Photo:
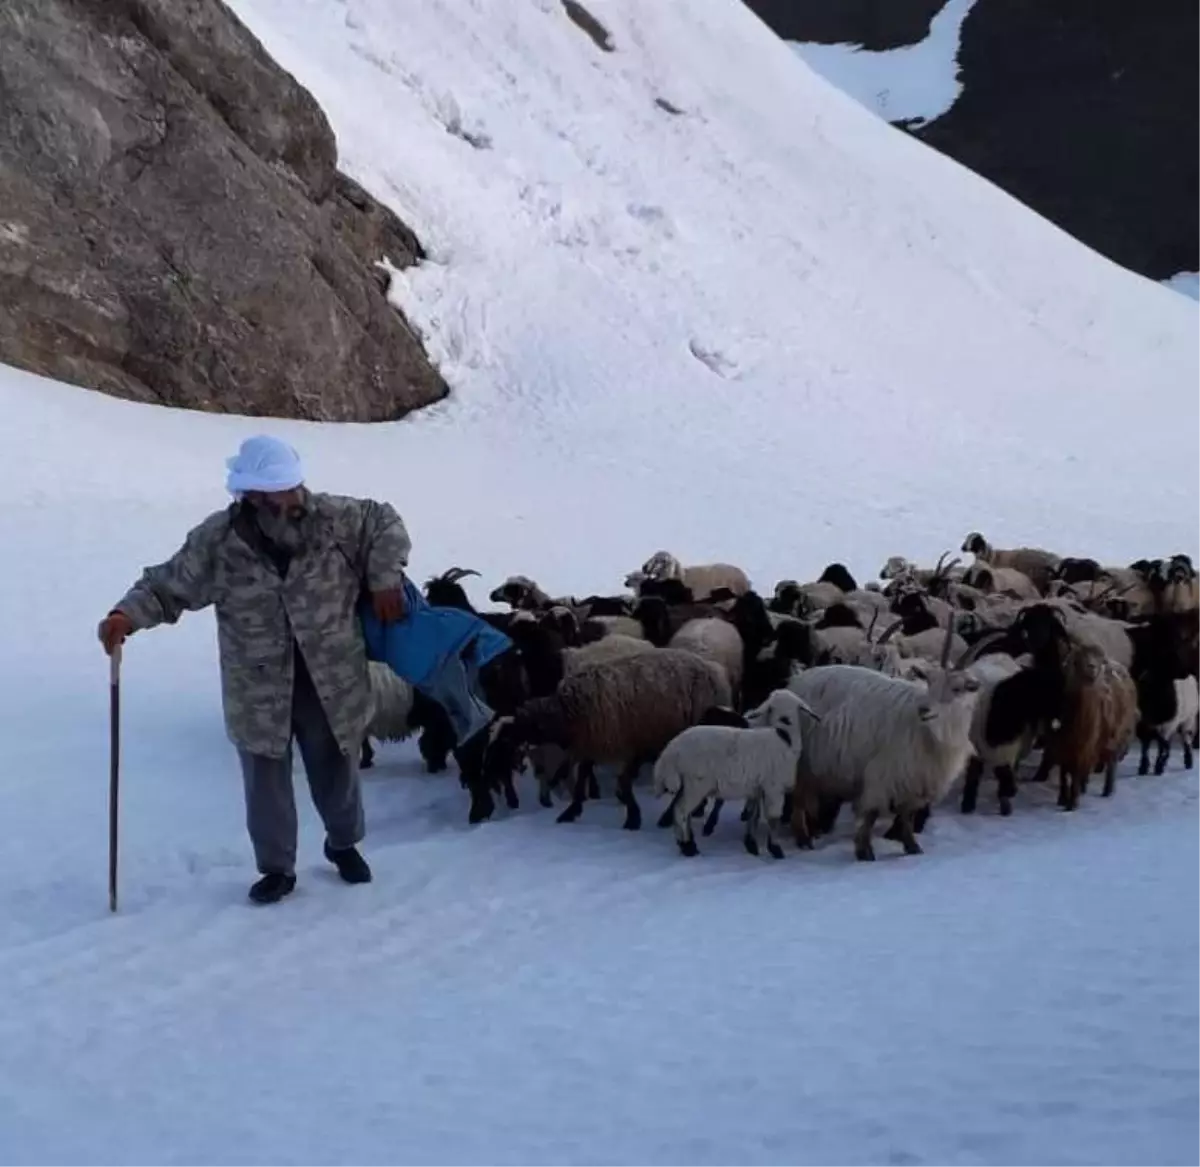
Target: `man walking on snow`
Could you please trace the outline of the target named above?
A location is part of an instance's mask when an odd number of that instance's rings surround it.
[[[148,568],[99,626],[99,637],[108,654],[134,632],[177,621],[182,613],[215,605],[226,731],[237,748],[243,773],[247,823],[261,877],[249,890],[252,901],[271,904],[294,890],[298,821],[292,782],[292,741],[298,745],[313,800],[326,828],[324,853],[347,883],[370,882],[370,868],[356,847],[366,833],[357,761],[371,710],[367,658],[357,606],[365,585],[376,617],[385,624],[404,617],[404,575],[411,543],[401,518],[389,504],[308,491],[297,452],[276,438],[261,436],[247,439],[228,464],[227,487],[235,501],[190,531],[180,549],[167,562]]]

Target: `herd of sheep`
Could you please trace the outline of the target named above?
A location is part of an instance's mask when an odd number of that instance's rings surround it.
[[[854,808],[856,858],[873,860],[876,822],[891,818],[884,835],[914,855],[928,815],[960,782],[962,814],[974,812],[982,779],[994,777],[1000,814],[1011,814],[1020,764],[1040,750],[1034,782],[1058,772],[1060,808],[1074,810],[1094,774],[1110,797],[1117,765],[1137,740],[1141,745],[1140,774],[1163,772],[1176,737],[1189,770],[1200,729],[1200,608],[1196,570],[1186,554],[1115,567],[1032,548],[996,549],[974,532],[961,545],[970,565],[957,558],[924,569],[895,556],[863,587],[837,562],[813,582],[779,581],[769,601],[753,590],[745,572],[730,564],[685,565],[661,551],[627,577],[623,594],[553,598],[527,577],[511,576],[489,596],[504,609],[477,614],[509,636],[511,647],[476,671],[481,693],[497,715],[488,729],[459,746],[442,709],[377,663],[370,666],[376,711],[363,748],[362,766],[372,765],[372,741],[414,736],[430,772],[444,771],[452,754],[470,798],[470,822],[490,818],[499,793],[512,809],[519,804],[513,776],[531,764],[545,808],[561,790],[569,800],[557,821],[572,822],[600,792],[595,768],[613,765],[627,830],[642,825],[635,785],[642,766],[653,765],[652,793],[671,797],[658,826],[672,827],[682,854],[697,854],[692,821],[704,815],[703,834],[711,834],[726,799],[742,801],[746,850],[758,855],[761,829],[771,857],[783,857],[775,832],[785,822],[800,848],[831,831],[844,802]],[[425,584],[429,603],[474,610],[460,581],[475,572],[455,568]]]

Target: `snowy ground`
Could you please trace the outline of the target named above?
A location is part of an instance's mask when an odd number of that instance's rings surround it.
[[[928,37],[918,43],[884,51],[865,50],[859,45],[790,42],[790,46],[816,73],[890,122],[912,121],[913,127],[929,123],[948,112],[961,92],[957,62],[962,24],[976,0],[949,0],[931,23]]]
[[[1180,293],[1194,300],[1200,300],[1200,272],[1180,272],[1163,282],[1167,286]]]
[[[985,183],[891,130],[812,74],[733,1],[594,4],[617,48],[604,56],[546,0],[522,5],[240,0],[236,7],[330,110],[349,170],[410,218],[437,258],[397,290],[446,367],[454,398],[410,423],[340,428],[188,414],[110,400],[0,368],[0,609],[8,614],[0,739],[7,842],[0,864],[0,1160],[7,1162],[598,1162],[1187,1163],[1197,1159],[1197,787],[1195,773],[1122,782],[1116,797],[1063,816],[1032,789],[1011,819],[938,812],[923,857],[855,865],[846,839],[776,865],[743,854],[733,814],[694,862],[679,858],[667,832],[623,833],[611,801],[567,828],[533,805],[472,830],[456,780],[421,776],[409,749],[389,748],[366,781],[373,885],[346,889],[319,859],[320,836],[303,792],[300,886],[289,902],[257,911],[244,898],[252,873],[234,756],[222,732],[211,614],[133,640],[125,658],[121,913],[110,918],[105,899],[108,674],[94,625],[142,567],[172,552],[189,526],[222,503],[222,461],[245,435],[269,427],[301,448],[313,486],[392,499],[410,523],[418,578],[457,562],[482,570],[474,596],[511,571],[529,571],[554,590],[610,588],[656,547],[741,561],[761,587],[840,557],[864,574],[895,550],[930,559],[972,527],[1116,559],[1195,548],[1198,503],[1187,475],[1157,476],[1132,493],[1112,465],[1195,466],[1197,321],[1193,305],[1098,258]],[[1169,429],[1130,426],[1149,406],[1177,420]],[[479,150],[445,127],[491,137]],[[660,94],[688,112],[676,117],[653,106]]]

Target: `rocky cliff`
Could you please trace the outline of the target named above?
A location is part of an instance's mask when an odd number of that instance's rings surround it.
[[[401,316],[387,302],[380,258],[402,268],[422,258],[419,242],[399,220],[336,169],[336,144],[329,123],[311,95],[272,61],[254,37],[219,0],[5,0],[0,7],[0,361],[128,398],[204,410],[342,421],[391,420],[447,395],[446,386]]]
[[[1091,247],[1119,263],[1157,280],[1200,267],[1200,240],[1197,233],[1198,166],[1197,41],[1200,36],[1200,8],[1194,0],[1158,0],[1146,6],[1122,0],[974,0],[963,22],[957,61],[962,92],[949,111],[912,131],[918,138],[983,175]],[[921,42],[947,0],[745,0],[784,39],[798,42],[849,43],[880,52]]]

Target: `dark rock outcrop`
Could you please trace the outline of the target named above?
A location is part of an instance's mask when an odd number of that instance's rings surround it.
[[[1197,44],[1200,33],[1200,6],[1193,0],[1158,0],[1152,5],[1133,5],[1120,0],[979,0],[965,18],[958,60],[964,91],[948,113],[913,132],[918,138],[984,176],[1110,259],[1156,280],[1200,267],[1197,210],[1200,187]]]
[[[383,257],[402,268],[423,256],[417,239],[394,215],[336,170],[336,144],[330,126],[312,96],[271,60],[257,40],[219,0],[5,0],[0,7],[0,361],[128,398],[203,410],[343,421],[391,420],[445,396],[447,388],[402,317],[385,301],[386,276],[375,265]]]
[[[1094,249],[1121,264],[1154,279],[1200,268],[1197,210],[1200,182],[1196,44],[1200,36],[1200,7],[1192,0],[1161,0],[1141,6],[1122,0],[976,0],[964,20],[958,58],[961,94],[949,112],[909,132],[990,180]],[[946,0],[745,0],[784,40],[859,44],[876,51],[897,48],[922,40]]]
[[[947,0],[746,0],[747,6],[784,40],[828,44],[853,43],[873,52],[919,43],[929,35],[931,23]]]

